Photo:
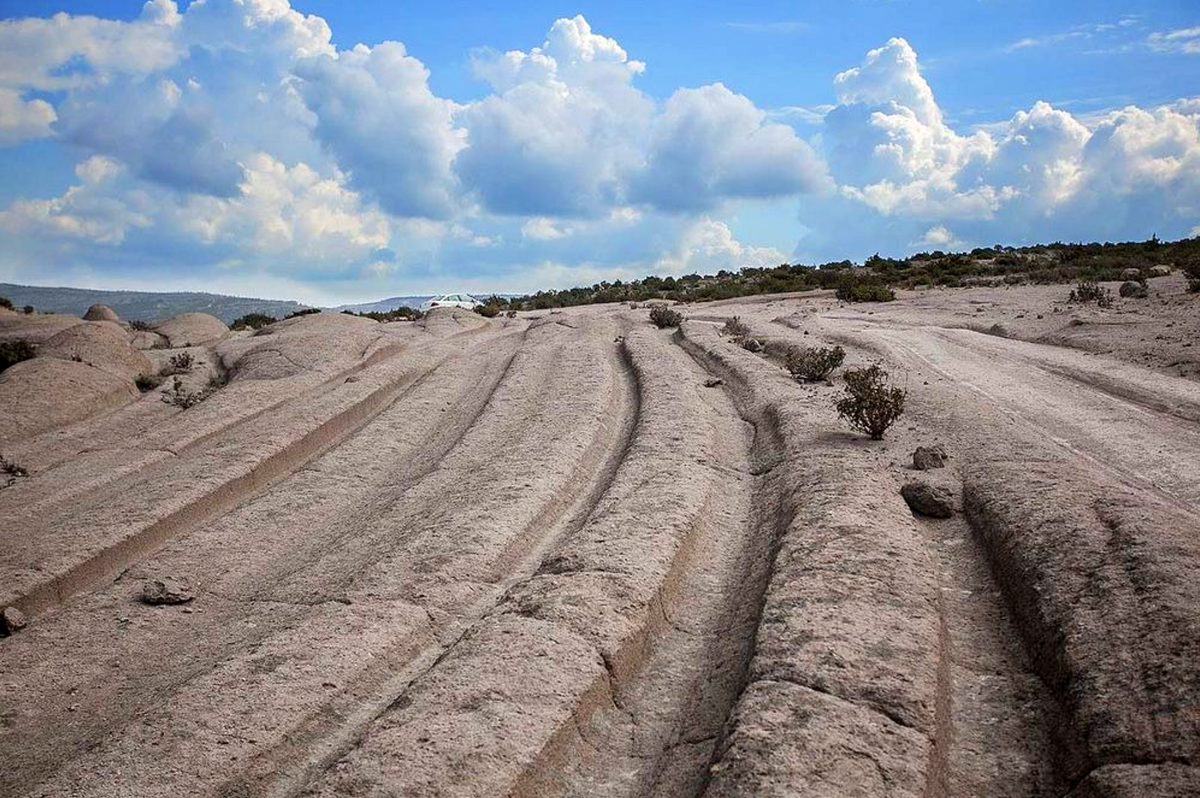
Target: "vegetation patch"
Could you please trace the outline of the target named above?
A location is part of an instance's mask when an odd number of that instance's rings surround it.
[[[275,317],[260,313],[249,313],[234,320],[230,329],[239,330],[258,330],[277,321]]]
[[[654,304],[650,310],[650,321],[660,328],[667,328],[678,327],[683,319],[682,315],[668,306],[663,304]]]
[[[850,274],[844,274],[840,280],[835,294],[839,300],[847,302],[889,302],[895,300],[895,293],[884,280],[876,276],[857,277]]]
[[[170,357],[169,361],[169,365],[165,375],[184,373],[190,372],[194,364],[194,358],[192,354],[188,352],[181,352]]]
[[[867,368],[846,371],[844,377],[846,383],[845,392],[835,403],[839,416],[849,423],[851,427],[870,436],[874,440],[881,440],[885,432],[903,414],[907,392],[890,384],[888,373],[877,363]]]
[[[1192,293],[1200,293],[1200,255],[1184,267],[1184,273],[1188,280],[1188,291]]]
[[[372,319],[378,322],[413,321],[420,319],[425,315],[421,311],[405,306],[401,306],[393,310],[384,312],[378,311],[373,311],[357,313],[348,309],[341,312],[345,314],[353,316]]]
[[[320,308],[305,308],[293,312],[285,316],[285,320],[319,313],[322,312]]]
[[[8,299],[6,297],[0,296],[0,308],[6,309],[11,311],[15,311],[15,308],[12,302]]]
[[[13,340],[15,341],[0,342],[0,373],[19,362],[33,358],[36,354],[36,350],[28,341],[22,340]]]
[[[27,470],[0,455],[0,488],[11,487],[19,478],[25,478],[29,476]]]
[[[1085,280],[1080,282],[1069,294],[1068,301],[1074,303],[1096,303],[1099,308],[1111,308],[1113,304],[1113,299],[1110,291],[1094,281]]]
[[[792,377],[798,380],[813,381],[826,380],[835,369],[842,365],[846,353],[841,346],[830,347],[793,347],[786,354],[786,367]]]
[[[131,330],[139,332],[148,332],[153,329],[149,323],[142,320],[134,320],[129,322],[129,326]]]

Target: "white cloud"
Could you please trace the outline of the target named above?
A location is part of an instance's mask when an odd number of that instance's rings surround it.
[[[724,222],[703,218],[685,230],[678,248],[660,258],[651,269],[651,273],[679,275],[690,273],[714,273],[721,270],[735,271],[744,267],[759,267],[776,266],[789,260],[784,253],[774,248],[748,246],[737,240],[730,229]]]
[[[910,245],[914,248],[932,248],[938,250],[956,249],[963,247],[963,242],[957,238],[953,232],[943,225],[937,225],[927,230],[917,241]]]
[[[1193,55],[1200,54],[1200,26],[1170,31],[1151,33],[1147,39],[1147,43],[1150,48],[1158,52],[1169,53],[1177,53]]]
[[[767,121],[766,115],[749,100],[719,83],[696,89],[679,89],[671,96],[651,128],[645,168],[634,178],[633,199],[670,211],[707,210],[728,199],[783,197],[827,188],[824,165],[807,144],[788,126]]]
[[[568,230],[560,229],[553,220],[545,217],[535,217],[522,224],[521,233],[524,238],[543,241],[554,240],[563,238],[570,234]]]
[[[57,120],[57,114],[49,103],[40,99],[24,100],[17,90],[0,87],[0,146],[9,146],[28,140],[47,137],[52,135],[51,125]]]
[[[372,48],[360,44],[351,50],[301,61],[296,68],[300,94],[317,118],[314,133],[350,175],[351,185],[376,197],[384,208],[396,216],[447,218],[453,213],[455,186],[450,164],[464,143],[465,133],[452,125],[453,103],[434,96],[428,85],[428,72],[421,62],[407,54],[403,43],[385,42]]]

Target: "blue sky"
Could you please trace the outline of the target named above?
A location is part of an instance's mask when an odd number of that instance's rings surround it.
[[[332,302],[438,290],[519,291],[663,274],[1034,241],[1188,236],[1200,233],[1200,9],[1193,3],[908,2],[901,0],[796,3],[466,2],[417,3],[257,0],[58,2],[0,0],[0,280],[129,288],[195,288]]]

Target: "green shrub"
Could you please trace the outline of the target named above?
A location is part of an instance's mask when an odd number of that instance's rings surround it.
[[[151,325],[147,322],[140,320],[134,320],[129,322],[130,330],[142,332],[151,331]]]
[[[650,319],[657,327],[662,328],[678,327],[683,319],[682,315],[663,304],[654,304],[650,310]]]
[[[839,416],[848,422],[851,427],[868,435],[875,440],[881,440],[884,433],[903,413],[907,391],[890,385],[887,372],[877,363],[867,368],[846,371],[844,376],[846,384],[845,393],[835,403]]]
[[[235,330],[241,330],[250,329],[257,330],[275,322],[277,318],[261,313],[250,313],[238,318],[232,323],[231,328]]]
[[[501,311],[499,306],[493,304],[485,303],[485,304],[474,307],[475,312],[486,318],[493,318],[499,315]]]
[[[15,310],[13,303],[8,299],[6,297],[0,296],[0,308],[11,310]]]
[[[33,358],[37,352],[28,341],[22,340],[13,340],[15,341],[0,342],[0,373],[19,362]]]
[[[1088,280],[1082,280],[1069,294],[1068,301],[1072,302],[1085,303],[1095,302],[1100,308],[1109,308],[1113,306],[1113,301],[1111,292],[1094,281]]]
[[[825,380],[837,368],[844,362],[845,352],[841,346],[829,347],[794,347],[788,351],[786,359],[786,368],[793,377],[799,380]]]
[[[1119,295],[1123,298],[1148,298],[1148,290],[1145,282],[1133,281],[1126,281],[1119,287]]]
[[[882,279],[875,277],[856,277],[851,274],[844,274],[838,283],[836,295],[839,300],[849,302],[889,302],[895,300],[895,293]]]
[[[320,313],[322,312],[320,308],[304,308],[293,312],[284,317],[285,319],[289,319]]]
[[[207,392],[193,392],[186,389],[179,377],[174,377],[171,390],[163,395],[163,401],[167,403],[172,404],[183,409],[187,409],[203,401],[207,396]]]
[[[32,315],[35,311],[34,306],[30,305],[25,305],[23,308],[23,313],[26,315]]]

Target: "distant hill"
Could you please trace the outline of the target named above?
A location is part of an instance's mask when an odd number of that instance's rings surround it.
[[[430,299],[432,295],[423,296],[398,296],[367,303],[342,305],[328,309],[338,312],[348,310],[357,313],[366,313],[375,312],[386,313],[403,306],[418,310],[426,300]]]
[[[0,296],[7,297],[18,309],[28,304],[43,312],[51,312],[82,316],[92,304],[101,303],[112,307],[123,320],[139,320],[151,322],[168,318],[187,312],[205,312],[217,317],[227,324],[248,313],[262,313],[279,318],[308,306],[294,301],[247,298],[197,292],[163,292],[111,291],[62,287],[40,287],[0,283]]]

